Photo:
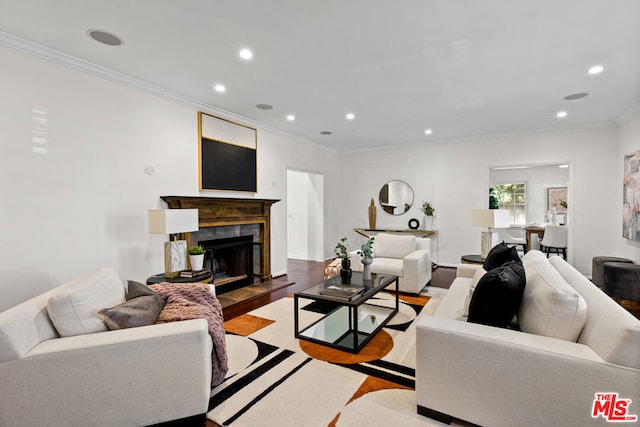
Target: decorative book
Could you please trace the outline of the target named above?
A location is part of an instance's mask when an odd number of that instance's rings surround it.
[[[352,285],[336,285],[332,284],[327,286],[319,291],[320,294],[323,295],[341,298],[347,299],[351,299],[363,292],[366,288],[364,286]]]
[[[195,271],[191,270],[185,270],[180,272],[180,277],[187,278],[197,278],[209,275],[212,272],[208,269],[203,269]]]

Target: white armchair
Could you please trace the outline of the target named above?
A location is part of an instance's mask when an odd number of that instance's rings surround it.
[[[519,227],[512,227],[508,228],[492,228],[491,231],[497,233],[499,241],[504,241],[507,245],[512,246],[522,246],[524,254],[528,251],[527,242],[525,235],[524,237],[523,229]]]
[[[391,274],[399,277],[399,291],[418,294],[431,279],[431,238],[417,238],[411,235],[396,235],[381,233],[375,237],[373,248],[374,257],[370,272],[381,274]],[[362,271],[362,264],[356,250],[350,253],[351,268],[356,271]],[[395,289],[395,283],[389,287]]]

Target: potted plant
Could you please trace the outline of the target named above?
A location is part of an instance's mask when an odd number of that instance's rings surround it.
[[[352,276],[352,272],[351,265],[346,245],[347,238],[346,236],[341,238],[334,249],[335,256],[341,259],[341,268],[340,275],[343,283],[349,283]]]
[[[370,265],[373,261],[374,254],[373,253],[373,244],[376,237],[370,237],[366,243],[362,245],[360,249],[357,253],[362,257],[361,261],[363,265],[363,280],[371,280],[371,274]]]
[[[203,269],[204,256],[206,251],[204,247],[200,245],[197,246],[189,247],[188,251],[190,259],[191,267],[192,271],[198,271]]]
[[[433,219],[435,211],[434,206],[433,208],[433,203],[429,201],[425,201],[422,205],[421,210],[424,215],[424,220],[423,224],[424,226],[424,230],[433,230]]]
[[[496,191],[494,187],[489,188],[489,209],[499,209],[499,204]]]

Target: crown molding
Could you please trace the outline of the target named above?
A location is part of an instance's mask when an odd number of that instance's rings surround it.
[[[630,108],[626,111],[619,117],[615,120],[616,124],[621,125],[631,118],[635,113],[640,112],[640,103],[637,103]]]
[[[306,138],[295,135],[283,130],[234,113],[213,105],[185,96],[169,90],[143,81],[90,62],[81,59],[30,41],[25,40],[4,32],[0,31],[0,44],[12,49],[79,71],[87,73],[130,88],[144,92],[193,109],[215,115],[233,121],[239,122],[257,128],[278,134],[287,138],[323,149],[336,152],[337,150]]]

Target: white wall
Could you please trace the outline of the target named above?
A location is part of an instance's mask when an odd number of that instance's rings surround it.
[[[616,185],[613,190],[616,196],[612,211],[615,213],[615,235],[618,247],[618,251],[615,255],[631,259],[636,263],[640,263],[640,242],[622,238],[622,217],[623,213],[622,209],[623,191],[623,163],[624,155],[632,153],[640,149],[640,106],[638,106],[633,113],[629,114],[621,123],[619,133],[619,149],[617,155],[615,166]],[[608,255],[604,253],[601,255]]]
[[[0,46],[0,138],[0,178],[2,242],[0,248],[0,311],[75,277],[103,266],[112,266],[121,278],[141,281],[163,269],[162,243],[165,237],[147,234],[147,210],[161,206],[161,195],[198,195],[197,164],[197,107],[164,99],[96,76]],[[286,212],[285,189],[287,167],[316,171],[326,177],[325,186],[337,189],[340,176],[338,158],[335,151],[266,128],[258,127],[258,198],[282,199],[272,206],[272,274],[286,273]],[[325,228],[331,239],[324,251],[329,254],[337,234],[338,194],[328,194],[325,200]],[[37,120],[46,115],[45,134],[33,135]],[[203,192],[204,196],[255,197],[251,194]],[[150,176],[144,173],[145,165],[153,165],[156,173]],[[32,136],[43,136],[47,141],[33,143]]]
[[[309,182],[308,175],[301,172],[288,170],[287,173],[287,181],[286,185],[287,191],[287,246],[288,258],[303,260],[309,260],[309,238],[308,234],[309,220],[309,191],[308,193]]]
[[[524,169],[496,170],[490,170],[490,187],[495,184],[518,183],[527,183],[526,215],[527,223],[542,223],[547,209],[547,189],[554,187],[568,187],[569,179],[569,169],[555,166],[543,166],[539,167],[532,167]]]
[[[401,179],[412,185],[415,195],[415,204],[407,214],[397,217],[386,214],[378,207],[378,228],[407,228],[407,221],[413,217],[421,219],[420,205],[423,200],[432,200],[436,211],[435,227],[438,231],[439,262],[443,265],[458,265],[461,255],[478,252],[480,245],[480,230],[471,227],[471,208],[486,208],[489,188],[489,167],[501,165],[538,164],[565,162],[570,164],[570,185],[569,198],[572,202],[569,219],[570,227],[569,244],[576,250],[569,252],[570,260],[582,272],[590,274],[592,256],[616,252],[618,229],[615,213],[605,206],[613,206],[617,199],[615,191],[619,186],[613,171],[620,162],[616,153],[617,129],[613,126],[572,131],[510,135],[480,138],[429,146],[416,146],[352,152],[342,155],[344,216],[339,225],[356,247],[363,240],[351,231],[355,227],[365,227],[367,223],[367,208],[372,197],[376,200],[380,187],[389,179]]]

